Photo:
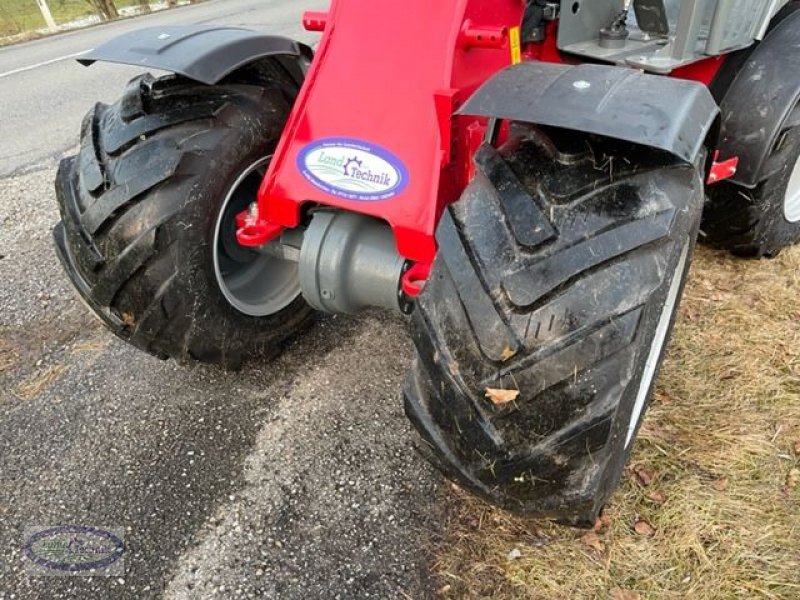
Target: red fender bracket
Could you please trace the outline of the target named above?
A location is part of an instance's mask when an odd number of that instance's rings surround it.
[[[732,178],[736,174],[739,163],[739,157],[735,156],[724,161],[718,161],[719,155],[719,150],[717,150],[714,155],[714,159],[711,166],[707,180],[708,185],[714,184],[724,180]]]
[[[403,273],[401,280],[401,289],[406,295],[412,298],[416,298],[421,292],[429,276],[431,269],[431,264],[419,262],[416,263]]]
[[[319,11],[305,11],[302,16],[302,23],[305,30],[313,32],[323,32],[327,26],[328,20],[328,13]]]

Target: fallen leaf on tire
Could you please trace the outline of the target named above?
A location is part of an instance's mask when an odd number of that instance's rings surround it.
[[[611,600],[640,600],[640,595],[635,591],[618,588],[612,588],[609,593]]]
[[[485,397],[489,399],[495,405],[503,405],[515,400],[516,400],[520,393],[519,390],[512,390],[492,388],[486,388]]]
[[[125,325],[129,326],[133,326],[135,323],[135,316],[130,312],[125,311],[121,315],[121,319]]]
[[[794,468],[788,472],[786,479],[786,488],[790,490],[794,489],[800,481],[800,469]]]
[[[581,538],[581,542],[585,545],[590,547],[600,553],[603,553],[605,549],[605,545],[599,537],[593,530],[584,534]]]
[[[504,362],[506,361],[515,355],[516,355],[517,351],[508,346],[506,346],[502,352],[500,356],[501,361]]]
[[[640,520],[635,523],[634,527],[634,531],[638,534],[644,536],[651,536],[655,534],[655,530],[650,524],[643,520]]]
[[[656,504],[660,505],[664,503],[666,499],[663,493],[657,490],[654,490],[646,494],[646,499]]]
[[[652,472],[646,469],[640,465],[636,465],[633,470],[637,481],[640,485],[644,486],[648,486],[653,482],[654,476]]]

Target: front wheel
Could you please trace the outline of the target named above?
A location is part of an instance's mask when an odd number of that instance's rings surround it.
[[[422,437],[422,450],[449,476],[491,502],[516,512],[577,522],[592,521],[617,484],[647,404],[669,336],[691,260],[703,202],[703,184],[697,169],[658,152],[604,140],[580,139],[556,131],[550,139],[539,130],[519,127],[509,142],[497,150],[485,144],[476,155],[478,173],[460,201],[446,210],[437,233],[440,250],[414,316],[413,331],[418,355],[405,386],[406,412]]]
[[[122,99],[110,107],[99,103],[83,120],[80,154],[62,161],[55,185],[62,219],[54,231],[59,256],[75,286],[90,308],[121,338],[156,356],[237,366],[247,357],[274,353],[282,342],[308,322],[312,312],[301,297],[296,263],[240,247],[235,240],[235,216],[253,202],[291,107],[280,81],[271,86],[236,83],[206,86],[176,77],[156,79],[147,75],[132,80]]]

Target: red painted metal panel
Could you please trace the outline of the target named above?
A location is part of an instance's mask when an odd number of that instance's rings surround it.
[[[712,83],[727,58],[726,54],[705,59],[688,65],[675,70],[670,75],[676,78],[697,81],[708,86]]]
[[[263,225],[297,226],[301,205],[307,202],[359,212],[386,220],[394,230],[400,254],[412,260],[431,262],[435,253],[434,230],[444,205],[457,199],[466,183],[464,164],[469,158],[461,155],[469,145],[459,142],[475,119],[453,118],[452,114],[477,86],[512,61],[507,30],[521,23],[523,0],[369,0],[334,0],[324,25],[324,34],[307,78],[260,191],[256,221]],[[386,192],[386,199],[364,199],[359,187],[348,197],[339,194],[338,185],[387,187],[404,172],[408,180]],[[347,182],[337,180],[333,169],[343,169]],[[319,178],[303,168],[312,161]],[[359,166],[359,159],[377,166],[374,170]],[[312,25],[319,28],[322,18],[317,15]],[[328,146],[313,145],[328,140]]]
[[[451,116],[477,87],[512,61],[510,32],[521,23],[525,0],[333,0],[329,13],[309,12],[303,16],[306,29],[324,32],[316,55],[260,190],[256,209],[242,214],[238,238],[243,245],[261,245],[287,228],[300,224],[303,204],[328,206],[370,215],[385,220],[394,230],[399,253],[410,260],[431,263],[436,251],[434,230],[445,205],[458,199],[473,173],[471,159],[485,129],[483,119]],[[547,24],[545,41],[523,47],[523,59],[577,63],[577,58],[563,56],[556,47],[557,22]],[[710,83],[724,59],[712,58],[676,71],[674,76]]]

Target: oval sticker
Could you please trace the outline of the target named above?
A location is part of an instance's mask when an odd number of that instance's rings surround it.
[[[119,560],[124,552],[124,543],[120,537],[111,531],[95,527],[74,525],[76,526],[58,526],[42,530],[29,537],[24,544],[24,552],[30,560],[39,566],[60,571],[77,572],[101,569]]]
[[[402,162],[389,151],[374,144],[356,139],[344,138],[326,138],[311,143],[303,148],[297,159],[297,166],[304,177],[316,187],[332,195],[355,201],[377,201],[389,199],[401,193],[408,184],[408,172]]]

